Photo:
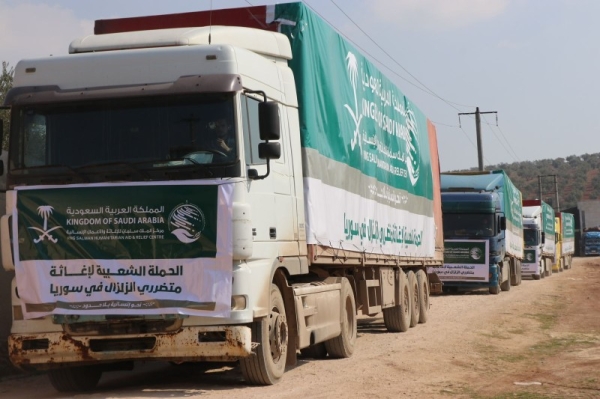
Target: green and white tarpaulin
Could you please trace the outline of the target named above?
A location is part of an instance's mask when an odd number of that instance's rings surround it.
[[[542,230],[545,234],[545,239],[542,250],[543,254],[548,255],[554,256],[556,250],[555,237],[555,213],[552,207],[548,204],[542,201],[541,203],[542,209]]]
[[[294,73],[298,90],[308,243],[355,251],[406,256],[433,257],[435,250],[435,232],[433,204],[433,188],[427,118],[400,90],[354,47],[345,40],[317,15],[301,3],[275,5],[274,19],[282,22],[281,31],[290,39],[293,57],[289,64]]]
[[[219,184],[215,181],[188,181],[159,184],[155,183],[98,184],[28,188],[18,186],[13,193],[13,237],[19,237],[13,243],[17,284],[25,318],[39,317],[50,314],[159,314],[174,313],[203,316],[228,317],[230,312],[232,275],[232,184]]]
[[[523,228],[522,207],[522,195],[520,191],[512,182],[504,170],[495,170],[490,173],[504,176],[499,182],[501,190],[499,191],[501,199],[503,205],[502,209],[506,218],[506,225],[505,238],[507,243],[506,248],[506,252],[522,260],[524,253]]]
[[[575,253],[575,222],[574,215],[569,213],[561,213],[561,220],[562,238],[563,240],[561,250],[561,255],[563,256]]]

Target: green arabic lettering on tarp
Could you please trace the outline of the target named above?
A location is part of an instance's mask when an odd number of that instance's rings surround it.
[[[561,213],[563,236],[563,241],[573,240],[575,236],[575,224],[574,215],[569,213]]]
[[[555,227],[555,220],[554,211],[552,207],[548,204],[542,201],[541,203],[542,207],[542,216],[543,230],[545,233],[547,238],[552,236],[552,241],[554,241]]]

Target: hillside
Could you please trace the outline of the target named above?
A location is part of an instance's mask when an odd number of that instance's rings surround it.
[[[574,155],[564,158],[548,159],[533,161],[528,161],[486,166],[486,170],[504,169],[513,182],[521,191],[525,199],[539,198],[539,177],[541,175],[543,200],[555,207],[555,198],[554,175],[556,175],[559,197],[559,204],[561,209],[576,207],[578,201],[591,200],[600,200],[600,153],[579,155]],[[478,168],[473,168],[468,171],[476,171]]]

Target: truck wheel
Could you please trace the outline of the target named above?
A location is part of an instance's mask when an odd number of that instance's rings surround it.
[[[514,286],[518,285],[517,264],[516,266],[516,262],[515,265],[514,270],[511,270],[511,272],[510,285]]]
[[[541,275],[539,274],[535,274],[533,275],[532,275],[534,280],[539,280],[541,279]]]
[[[498,295],[500,291],[500,286],[498,285],[494,286],[490,286],[489,291],[489,293],[494,295]]]
[[[95,366],[79,366],[77,367],[72,367],[49,370],[48,375],[50,382],[55,389],[60,392],[73,392],[90,391],[96,387],[102,375],[102,370]]]
[[[419,286],[416,277],[415,273],[411,269],[407,274],[409,286],[411,294],[411,308],[410,327],[414,327],[418,324],[420,316],[419,295]]]
[[[416,274],[416,276],[419,288],[419,323],[426,323],[428,314],[429,304],[429,285],[427,275],[424,270],[419,270]]]
[[[354,293],[350,284],[347,278],[343,278],[341,282],[342,317],[341,334],[337,337],[328,340],[324,342],[326,350],[332,358],[349,358],[353,353],[357,336],[357,328],[356,307]]]
[[[241,370],[245,380],[251,384],[260,385],[272,385],[278,382],[284,374],[288,347],[288,328],[284,303],[280,290],[275,284],[271,284],[270,295],[270,299],[271,309],[269,315],[252,324],[252,341],[258,344],[251,355],[240,360]]]
[[[517,262],[517,285],[521,285],[521,284],[523,281],[523,265],[519,259]]]
[[[399,297],[400,303],[395,306],[383,309],[383,318],[385,326],[389,332],[405,332],[410,328],[411,299],[407,276],[401,268],[398,272],[398,287],[396,287],[399,293]]]
[[[509,291],[511,286],[511,271],[510,264],[509,267],[507,269],[507,275],[508,273],[506,280],[500,283],[500,289],[503,291]]]
[[[540,278],[543,279],[545,276],[546,265],[546,261],[544,258],[540,274]]]

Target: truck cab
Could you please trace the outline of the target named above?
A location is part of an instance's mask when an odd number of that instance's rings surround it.
[[[449,263],[455,263],[451,256],[446,257],[445,268],[453,268],[445,272],[440,269],[437,273],[442,280],[447,291],[455,290],[459,288],[469,288],[490,287],[490,291],[496,291],[502,282],[502,264],[505,254],[503,242],[505,238],[505,219],[501,211],[499,194],[495,193],[461,193],[443,192],[442,197],[442,205],[444,234],[446,254],[461,243],[479,244],[482,250],[481,257],[472,261],[479,260],[478,267],[470,266],[465,270],[450,266]],[[446,273],[454,275],[450,275],[446,277]]]
[[[521,276],[521,262],[523,250],[523,236],[521,195],[503,171],[462,173],[445,173],[441,175],[442,207],[445,249],[444,258],[444,267],[436,271],[446,291],[455,291],[461,289],[471,289],[488,288],[490,293],[497,294],[502,290],[509,291],[511,285],[519,285]]]
[[[582,237],[583,256],[596,256],[600,255],[600,228],[590,228],[585,230]]]
[[[522,264],[522,273],[524,277],[531,278],[538,280],[546,276],[551,274],[555,256],[555,228],[554,211],[550,205],[538,199],[523,200],[524,256]]]

